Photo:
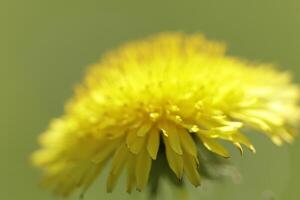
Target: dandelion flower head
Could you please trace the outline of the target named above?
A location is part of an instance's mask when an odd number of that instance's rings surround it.
[[[107,191],[112,191],[123,170],[127,176],[127,192],[135,188],[143,191],[150,177],[151,166],[160,151],[165,155],[169,168],[178,179],[185,178],[196,186],[200,185],[201,177],[198,166],[203,164],[198,159],[201,153],[197,147],[200,143],[208,150],[222,157],[230,157],[229,151],[223,146],[222,141],[230,142],[242,152],[244,146],[254,152],[254,147],[243,132],[243,127],[255,129],[267,135],[275,144],[280,145],[284,142],[292,142],[295,134],[294,130],[299,119],[299,88],[291,82],[291,75],[287,72],[280,72],[273,65],[252,63],[233,57],[225,55],[225,44],[209,41],[202,34],[163,33],[146,39],[129,43],[105,55],[100,62],[90,67],[83,84],[77,86],[74,97],[66,104],[64,115],[52,121],[48,129],[40,138],[41,149],[34,153],[33,162],[45,172],[44,184],[60,195],[68,195],[79,187],[86,189],[98,176],[105,165],[111,160],[111,167],[107,180]]]

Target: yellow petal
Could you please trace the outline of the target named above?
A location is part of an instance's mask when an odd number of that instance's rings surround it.
[[[194,157],[188,154],[184,154],[183,157],[184,166],[184,170],[185,174],[192,184],[196,187],[200,185],[200,176],[197,170],[197,163]]]
[[[283,143],[282,139],[278,136],[276,135],[271,135],[271,138],[272,142],[279,146],[281,146]]]
[[[100,172],[103,168],[103,164],[99,165],[100,164],[96,165],[91,165],[93,166],[92,169],[89,169],[89,173],[88,174],[82,182],[83,186],[83,192],[84,192],[88,189],[91,184],[95,179]]]
[[[141,191],[143,190],[148,181],[149,176],[152,162],[152,160],[147,151],[145,147],[140,153],[137,158],[136,165],[135,173],[136,177],[137,189]]]
[[[234,142],[236,142],[240,143],[244,145],[254,153],[256,152],[256,151],[254,147],[248,139],[247,137],[242,134],[238,132],[239,133],[237,133],[233,135],[232,134],[232,139],[230,139]]]
[[[291,133],[285,129],[284,128],[280,128],[282,129],[278,130],[279,134],[283,140],[289,143],[291,143],[295,140],[294,139]]]
[[[127,147],[129,148],[132,153],[137,154],[139,153],[144,144],[146,137],[141,137],[137,136],[137,132],[136,131],[132,131],[128,133],[126,140]]]
[[[158,148],[159,150],[160,136],[158,130],[154,129],[152,129],[149,133],[149,135],[147,147],[148,152],[152,159],[155,160],[157,156]]]
[[[244,112],[246,116],[252,116],[256,118],[259,118],[265,121],[274,125],[281,126],[283,123],[283,118],[277,114],[272,112],[268,110],[249,110]]]
[[[198,156],[197,155],[197,149],[194,141],[190,134],[190,133],[183,129],[178,129],[178,133],[180,140],[182,148],[188,153],[192,155],[194,157]]]
[[[106,160],[117,148],[120,144],[121,141],[119,140],[108,140],[102,144],[97,151],[99,152],[92,158],[92,162],[96,164]]]
[[[233,142],[234,146],[238,149],[241,155],[243,155],[243,149],[241,145],[239,145],[241,144],[237,142]]]
[[[222,156],[227,158],[230,157],[229,153],[223,146],[219,144],[215,141],[213,140],[215,139],[211,139],[202,135],[199,135],[198,133],[198,135],[202,141],[205,147],[209,150]]]
[[[107,192],[112,192],[112,191],[115,186],[115,184],[123,168],[127,158],[128,158],[129,153],[127,148],[125,144],[123,144],[123,145],[119,147],[114,156],[111,170],[107,180]]]
[[[171,169],[176,174],[177,178],[181,179],[182,178],[183,168],[183,162],[182,155],[177,154],[170,146],[168,143],[167,139],[165,136],[163,137],[165,146],[167,160]]]
[[[135,172],[135,163],[136,161],[135,156],[131,155],[130,155],[128,160],[127,167],[127,192],[130,193],[131,193],[131,192],[133,188],[136,183]]]
[[[264,131],[270,131],[271,129],[270,125],[262,119],[260,118],[255,117],[242,113],[231,113],[232,117],[239,119],[250,125],[254,127],[256,127]]]
[[[175,125],[172,125],[166,122],[162,123],[160,125],[161,130],[164,132],[164,137],[166,137],[168,141],[169,144],[173,150],[175,152],[180,155],[182,155],[182,150],[180,142],[180,139],[178,135],[177,129]]]
[[[211,129],[211,130],[216,131],[223,132],[223,133],[236,131],[236,130],[241,128],[243,125],[243,123],[239,122],[233,122],[227,121],[223,123],[227,125],[223,126],[217,127]]]
[[[144,136],[148,133],[152,126],[152,124],[150,123],[146,123],[142,125],[137,131],[137,136],[143,137]]]

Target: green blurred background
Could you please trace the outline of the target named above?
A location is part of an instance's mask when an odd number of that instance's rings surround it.
[[[147,36],[162,31],[202,32],[210,38],[227,42],[230,54],[261,62],[272,62],[292,71],[296,80],[300,80],[300,2],[296,0],[223,0],[188,0],[184,1],[166,0],[155,1],[131,0],[116,1],[90,0],[0,0],[0,85],[1,94],[0,145],[0,198],[7,200],[35,200],[60,199],[38,187],[40,173],[30,165],[29,154],[37,148],[36,139],[39,134],[46,129],[49,120],[62,114],[64,102],[71,96],[74,84],[79,83],[88,65],[97,61],[102,53],[119,45],[126,41]],[[298,200],[300,196],[299,184],[300,176],[300,139],[293,144],[278,148],[262,135],[255,134],[251,138],[257,149],[257,155],[247,154],[241,157],[234,151],[232,161],[242,173],[241,183],[237,184],[230,180],[214,184],[208,184],[201,188],[189,188],[190,199],[227,200],[279,199],[290,200]],[[143,194],[135,193],[129,196],[120,185],[113,194],[105,194],[105,176],[101,176],[85,196],[85,200],[114,199],[141,199]],[[171,190],[166,188],[163,200],[172,194]],[[78,193],[68,199],[79,199]]]

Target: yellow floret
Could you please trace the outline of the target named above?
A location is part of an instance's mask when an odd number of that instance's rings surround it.
[[[294,129],[299,119],[299,88],[291,82],[290,74],[286,72],[279,72],[273,66],[264,64],[253,64],[225,55],[225,45],[207,40],[200,34],[188,35],[177,33],[164,33],[146,39],[127,44],[103,57],[101,61],[91,67],[83,84],[77,87],[75,96],[66,105],[65,113],[61,118],[55,119],[40,140],[42,148],[32,155],[34,163],[45,171],[44,185],[51,187],[60,195],[67,195],[79,186],[85,189],[93,182],[109,159],[113,159],[110,173],[107,180],[107,191],[112,191],[122,170],[126,169],[128,174],[127,191],[129,192],[135,187],[139,190],[143,190],[148,182],[152,161],[157,158],[159,150],[163,147],[170,168],[180,180],[185,175],[193,185],[198,186],[201,180],[198,169],[199,162],[198,158],[197,141],[202,143],[207,149],[223,157],[229,157],[229,152],[218,142],[222,140],[229,141],[242,152],[242,144],[255,153],[254,147],[241,132],[242,127],[250,127],[260,130],[266,134],[278,145],[293,141]]]

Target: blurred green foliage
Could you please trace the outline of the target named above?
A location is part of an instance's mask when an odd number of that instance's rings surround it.
[[[229,47],[229,54],[261,62],[272,62],[284,69],[291,70],[296,79],[300,80],[300,11],[300,2],[296,0],[253,0],[249,1],[237,0],[188,0],[184,1],[166,0],[154,0],[150,1],[136,0],[119,1],[89,0],[85,1],[75,0],[0,0],[0,89],[1,93],[0,146],[0,198],[8,200],[37,200],[58,199],[49,192],[41,189],[37,184],[40,177],[39,171],[31,167],[29,160],[30,153],[37,148],[36,139],[39,134],[46,129],[49,120],[62,114],[64,102],[71,96],[73,86],[80,82],[88,65],[98,61],[102,53],[119,45],[126,41],[146,36],[163,31],[203,32],[208,37],[226,42]],[[257,133],[250,136],[257,149],[257,155],[246,153],[242,158],[234,151],[232,161],[242,173],[242,181],[238,184],[231,180],[226,180],[215,184],[207,183],[202,188],[194,189],[189,184],[189,195],[191,199],[228,200],[255,200],[259,199],[268,200],[274,199],[293,200],[299,199],[300,159],[297,153],[300,149],[300,141],[278,148],[263,136]],[[105,194],[105,174],[104,173],[86,194],[85,199],[89,200],[110,199],[139,199],[145,195],[135,192],[131,196],[126,194],[121,182],[114,194]],[[173,193],[166,183],[163,187],[164,192],[161,199],[165,199]],[[68,199],[78,199],[80,194],[76,194]]]

